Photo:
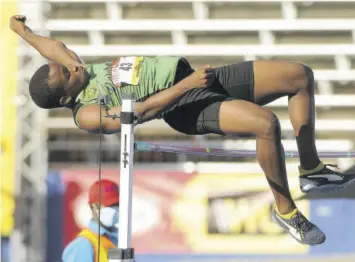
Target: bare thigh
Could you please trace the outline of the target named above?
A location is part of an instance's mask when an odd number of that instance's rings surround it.
[[[260,105],[264,105],[273,101],[274,100],[284,96],[288,96],[296,94],[299,89],[307,85],[308,80],[305,69],[306,67],[302,64],[290,62],[281,61],[258,60],[253,62],[254,78],[254,90],[255,102]]]
[[[221,131],[228,135],[235,134],[246,134],[261,137],[267,138],[271,135],[270,132],[278,123],[278,119],[272,112],[267,109],[261,107],[251,102],[240,100],[234,100],[230,101],[226,101],[221,104],[220,112],[219,116],[220,120],[220,127]]]

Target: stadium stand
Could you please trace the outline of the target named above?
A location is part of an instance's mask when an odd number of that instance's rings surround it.
[[[355,123],[354,113],[355,103],[355,18],[355,1],[343,0],[312,0],[222,0],[216,1],[206,0],[49,0],[46,26],[51,36],[66,43],[68,47],[74,50],[88,63],[103,61],[119,55],[181,55],[186,57],[196,66],[206,63],[217,65],[252,59],[285,59],[309,64],[314,70],[317,83],[316,95],[317,113],[317,138],[330,142],[324,149],[335,148],[339,150],[345,150],[342,143],[334,144],[330,141],[345,140],[353,147]],[[80,133],[81,140],[92,140],[93,138],[75,129],[70,113],[62,110],[51,110],[49,120],[50,140],[60,141],[63,136],[74,142]],[[141,139],[152,139],[152,134],[156,134],[171,142],[178,141],[188,141],[192,139],[172,131],[165,123],[157,120],[138,128],[137,133]],[[287,113],[287,99],[281,99],[268,106],[280,117],[285,140],[293,138],[291,125]],[[205,138],[205,141],[220,139],[212,136]]]

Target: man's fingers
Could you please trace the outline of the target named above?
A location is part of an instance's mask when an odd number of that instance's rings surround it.
[[[206,68],[203,70],[207,73],[214,73],[215,69],[216,68]]]
[[[211,73],[207,73],[206,76],[207,79],[213,79],[215,76],[213,72],[209,72]]]
[[[207,70],[211,69],[215,69],[214,68],[212,65],[208,64],[206,65],[201,66],[201,68],[203,68]]]
[[[206,73],[204,74],[208,73],[216,71],[214,70],[216,69],[212,67],[209,65],[205,65],[207,66],[203,66],[196,69],[197,72],[202,73]]]
[[[207,70],[206,68],[206,73],[209,74],[214,74],[215,73],[215,69],[213,68],[208,68]]]
[[[24,22],[26,21],[26,17],[22,15],[18,15],[14,16],[15,19],[19,21]]]

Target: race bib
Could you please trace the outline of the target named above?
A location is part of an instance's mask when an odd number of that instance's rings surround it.
[[[141,70],[140,71],[142,60],[143,62],[143,57],[121,57],[119,61],[116,61],[118,60],[112,62],[111,74],[113,83],[118,87],[118,88],[122,86],[122,84],[134,85],[138,85],[139,83],[140,74]]]

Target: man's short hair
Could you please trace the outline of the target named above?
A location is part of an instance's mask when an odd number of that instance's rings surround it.
[[[61,96],[57,94],[56,88],[52,88],[48,85],[49,73],[50,69],[48,63],[40,67],[34,74],[31,79],[29,85],[29,92],[34,103],[38,106],[42,108],[47,109],[62,107],[60,103]]]

